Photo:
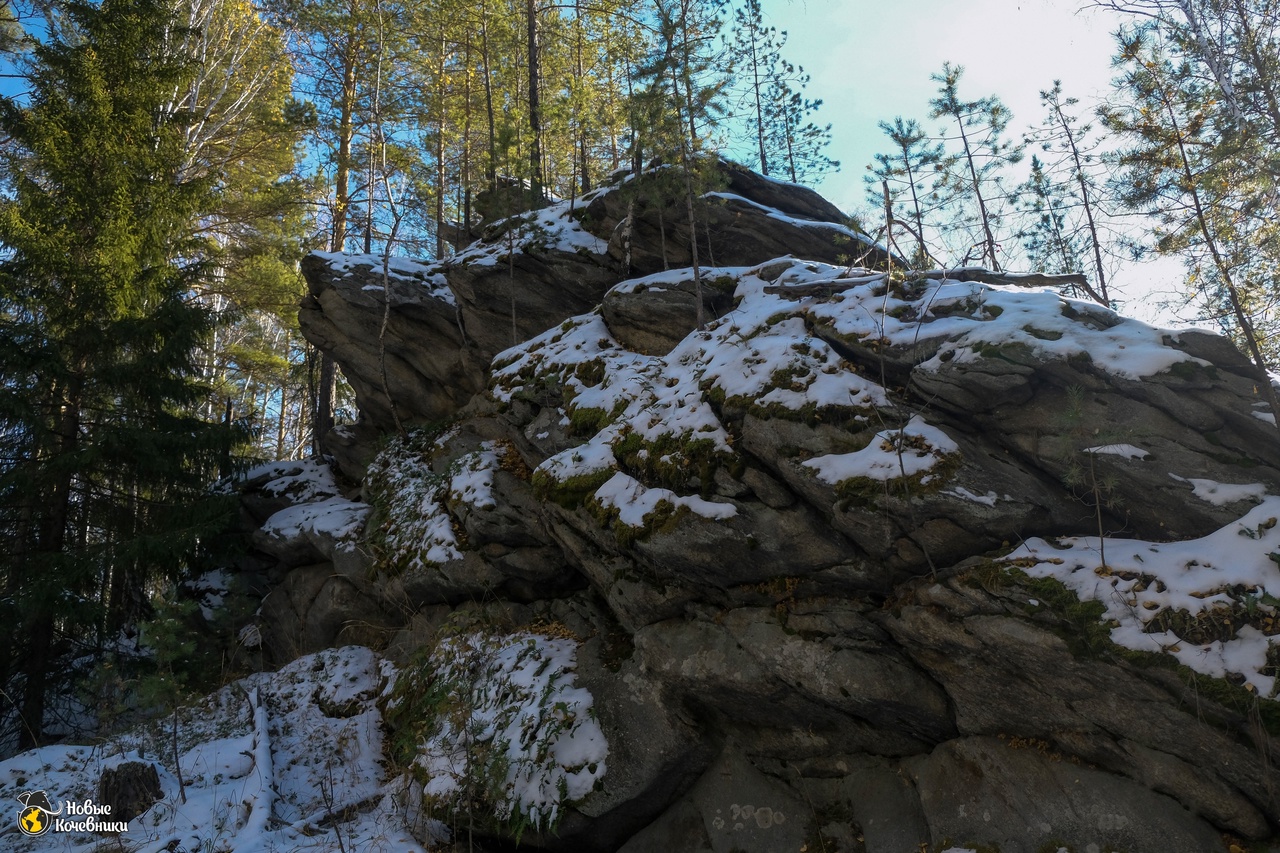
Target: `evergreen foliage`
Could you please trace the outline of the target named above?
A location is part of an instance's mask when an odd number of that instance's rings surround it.
[[[1113,3],[1114,8],[1141,13],[1134,24],[1118,32],[1116,99],[1100,112],[1108,129],[1123,141],[1114,185],[1127,207],[1148,216],[1150,242],[1157,253],[1181,258],[1187,273],[1186,284],[1189,300],[1244,348],[1261,371],[1275,362],[1278,325],[1276,298],[1280,291],[1280,230],[1276,226],[1280,194],[1275,176],[1280,173],[1280,48],[1275,3],[1265,0],[1222,3],[1211,0],[1150,1],[1141,3]],[[1274,411],[1280,415],[1280,403],[1270,383],[1262,383]]]
[[[1009,194],[1004,185],[1003,167],[1021,160],[1022,146],[1004,137],[1012,117],[1008,109],[994,96],[973,100],[962,99],[959,94],[959,83],[964,68],[945,63],[942,72],[931,76],[939,85],[938,95],[930,101],[932,119],[944,118],[954,126],[960,153],[941,162],[942,188],[950,195],[956,215],[948,230],[960,238],[960,244],[977,249],[977,255],[993,270],[1001,270],[999,257]]]
[[[823,102],[805,98],[803,92],[810,79],[802,67],[791,63],[783,57],[788,33],[766,25],[759,0],[744,0],[743,6],[734,10],[731,49],[737,63],[735,70],[736,117],[751,129],[757,146],[745,162],[763,174],[784,176],[793,183],[807,182],[840,168],[839,162],[826,157],[824,152],[830,141],[832,125],[819,126],[808,119]]]
[[[1195,73],[1193,57],[1187,55],[1179,39],[1165,40],[1157,27],[1146,24],[1121,33],[1120,80],[1126,99],[1107,105],[1101,113],[1108,128],[1127,142],[1118,159],[1117,187],[1125,204],[1150,215],[1156,251],[1179,256],[1187,268],[1189,288],[1227,332],[1237,338],[1262,372],[1275,357],[1276,317],[1272,306],[1280,279],[1276,264],[1280,241],[1274,215],[1274,178],[1264,167],[1270,158],[1256,151],[1257,161],[1247,153],[1264,134],[1245,133],[1234,109],[1221,110],[1222,88]],[[1280,402],[1270,382],[1263,389],[1280,423]]]
[[[938,189],[927,177],[940,168],[945,159],[943,143],[930,138],[915,120],[905,120],[899,115],[892,124],[882,121],[878,125],[893,145],[892,153],[875,155],[876,164],[865,178],[872,203],[878,206],[883,203],[882,191],[887,185],[890,203],[895,211],[905,209],[908,219],[905,223],[895,213],[895,224],[906,226],[916,243],[913,252],[903,252],[900,244],[892,247],[910,258],[912,264],[919,268],[928,268],[932,259],[926,237],[936,226],[934,219],[941,205]]]
[[[179,49],[193,64],[194,74],[169,107],[192,116],[183,129],[184,153],[183,176],[212,180],[217,201],[192,224],[206,243],[211,271],[200,284],[200,297],[221,322],[200,353],[202,375],[214,387],[200,413],[207,418],[223,416],[228,401],[233,411],[253,424],[259,456],[286,456],[285,426],[290,406],[286,389],[295,384],[295,366],[304,347],[297,325],[296,310],[305,288],[296,264],[308,243],[306,209],[300,201],[311,196],[314,186],[295,175],[300,135],[312,122],[312,112],[292,98],[293,73],[281,31],[265,23],[246,0],[185,0],[176,7],[186,25]]]
[[[152,580],[176,573],[206,536],[230,517],[228,502],[201,496],[215,472],[228,464],[236,432],[231,424],[210,423],[193,415],[209,390],[198,380],[197,350],[214,329],[212,313],[195,297],[206,274],[207,241],[190,227],[214,203],[209,179],[184,175],[184,133],[191,115],[172,107],[169,97],[191,80],[192,68],[171,42],[185,32],[159,0],[108,0],[100,6],[78,1],[66,5],[71,39],[55,38],[35,49],[29,72],[33,92],[27,105],[0,100],[0,127],[15,143],[6,153],[15,192],[0,203],[0,240],[9,252],[0,265],[0,523],[9,547],[0,559],[7,589],[3,673],[22,682],[20,744],[30,745],[43,735],[47,697],[67,656],[83,645],[101,645],[141,613]]]
[[[1091,272],[1093,282],[1080,287],[1071,285],[1076,295],[1110,306],[1108,265],[1103,256],[1114,256],[1116,246],[1122,243],[1114,234],[1105,191],[1097,173],[1102,160],[1096,155],[1098,143],[1091,135],[1092,125],[1082,123],[1070,110],[1078,104],[1077,98],[1064,97],[1060,81],[1055,81],[1052,89],[1040,92],[1040,98],[1048,113],[1041,125],[1026,141],[1037,144],[1047,159],[1033,156],[1030,176],[1020,189],[1019,207],[1029,215],[1020,236],[1033,268],[1052,273]]]
[[[575,199],[626,167],[633,176],[617,190],[630,209],[620,227],[625,244],[634,216],[657,211],[663,240],[687,237],[700,295],[714,158],[736,136],[744,160],[767,175],[804,183],[840,166],[826,155],[832,126],[816,123],[805,70],[785,57],[787,33],[768,24],[761,0],[270,0],[260,8],[244,0],[48,0],[7,5],[0,13],[0,58],[24,77],[25,93],[0,100],[0,410],[0,529],[4,536],[0,683],[18,687],[24,744],[41,738],[60,662],[78,648],[106,646],[121,628],[146,618],[152,593],[190,564],[227,507],[202,495],[205,483],[234,465],[241,417],[252,431],[253,454],[283,458],[317,451],[340,406],[342,387],[332,362],[301,341],[295,311],[305,289],[296,262],[310,248],[445,258],[490,223],[557,196]],[[891,245],[916,268],[980,264],[999,270],[1011,255],[1037,270],[1087,275],[1069,294],[1114,306],[1113,259],[1129,247],[1118,217],[1141,214],[1151,251],[1183,260],[1188,298],[1266,368],[1280,356],[1280,21],[1275,0],[1109,0],[1103,4],[1136,17],[1119,35],[1116,88],[1096,131],[1057,82],[1042,94],[1044,121],[1026,139],[1036,154],[1015,179],[1023,148],[1009,135],[1011,114],[996,97],[963,98],[962,67],[943,65],[927,126],[903,116],[880,124],[886,140],[866,179],[869,200],[886,215]]]

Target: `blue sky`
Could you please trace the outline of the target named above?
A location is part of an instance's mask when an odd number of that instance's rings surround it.
[[[768,23],[789,33],[786,58],[803,66],[813,76],[806,94],[824,101],[816,120],[834,125],[830,156],[844,164],[840,172],[829,176],[815,188],[847,212],[865,206],[864,174],[875,153],[886,149],[877,122],[900,116],[917,119],[929,130],[937,125],[926,118],[937,85],[929,78],[947,61],[965,66],[961,97],[974,98],[995,94],[1014,112],[1010,130],[1019,134],[1042,120],[1038,92],[1061,78],[1066,95],[1077,97],[1090,109],[1107,94],[1111,77],[1112,33],[1120,20],[1116,14],[1088,6],[1086,0],[769,0],[762,0]],[[1175,289],[1180,278],[1176,264],[1168,261],[1126,270],[1128,313],[1170,322],[1174,317],[1155,308],[1160,292]],[[0,93],[13,93],[15,81],[0,79]]]
[[[937,89],[930,77],[948,61],[965,67],[960,93],[965,99],[997,95],[1014,113],[1009,132],[1019,135],[1042,121],[1039,93],[1061,79],[1065,95],[1080,98],[1079,114],[1086,116],[1109,94],[1114,31],[1123,19],[1115,13],[1091,7],[1086,0],[899,0],[879,3],[865,0],[761,0],[769,24],[789,33],[785,54],[813,76],[806,94],[824,101],[817,120],[834,125],[830,156],[844,164],[841,172],[829,176],[814,188],[848,212],[866,206],[863,178],[874,154],[886,149],[877,122],[899,116],[916,119],[931,132],[938,124],[928,120],[928,102]],[[1125,313],[1162,324],[1181,325],[1191,318],[1160,307],[1161,301],[1174,300],[1183,276],[1178,262],[1166,259],[1124,267],[1113,282],[1121,290]]]
[[[877,122],[899,116],[919,119],[927,128],[928,101],[937,88],[930,78],[946,61],[965,66],[961,97],[999,96],[1015,115],[1010,129],[1019,131],[1042,120],[1037,93],[1061,78],[1065,93],[1089,102],[1105,93],[1110,79],[1111,35],[1118,18],[1096,8],[1077,11],[1079,4],[1070,0],[903,0],[896,2],[859,2],[855,0],[763,0],[770,23],[789,34],[786,55],[812,75],[808,96],[823,99],[820,121],[833,123],[831,155],[845,166],[839,174],[830,177],[817,188],[845,210],[863,202],[862,177],[875,152],[885,150]]]

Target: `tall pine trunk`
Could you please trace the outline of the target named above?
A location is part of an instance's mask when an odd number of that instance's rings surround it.
[[[336,252],[344,251],[350,195],[350,175],[352,167],[352,144],[354,136],[354,117],[357,88],[356,70],[357,62],[357,45],[354,33],[349,33],[340,58],[342,63],[342,85],[339,108],[338,149],[335,167],[334,210],[329,250]],[[321,353],[314,413],[313,438],[313,453],[319,457],[323,451],[323,441],[333,426],[336,382],[336,368],[332,355]]]
[[[527,14],[528,84],[529,123],[532,136],[530,151],[530,181],[531,207],[537,207],[541,201],[543,180],[541,139],[542,133],[539,92],[540,84],[539,62],[540,54],[537,0],[526,0]]]
[[[958,122],[966,164],[969,169],[975,196],[978,204],[980,220],[984,235],[984,256],[989,262],[991,271],[1001,271],[995,252],[995,239],[991,230],[989,216],[985,199],[981,191],[980,181],[977,174],[972,149],[964,125],[963,117],[958,117]]]
[[[1096,291],[1092,288],[1087,288],[1091,296],[1102,305],[1110,307],[1110,303],[1101,249],[1101,243],[1094,214],[1094,204],[1089,194],[1087,181],[1084,172],[1082,158],[1075,137],[1061,108],[1054,100],[1054,110],[1064,133],[1073,161],[1075,172],[1081,195],[1081,200],[1091,241],[1098,284]]]
[[[488,31],[487,0],[481,0],[481,67],[484,85],[488,140],[488,157],[486,175],[487,188],[493,193],[497,188],[497,159],[496,126]]]
[[[1228,299],[1249,352],[1260,374],[1259,381],[1260,389],[1271,408],[1275,425],[1280,429],[1280,397],[1270,379],[1265,359],[1261,351],[1258,336],[1244,307],[1240,293],[1230,269],[1208,224],[1208,216],[1199,193],[1197,181],[1186,146],[1186,140],[1172,104],[1165,91],[1161,88],[1161,96],[1176,142],[1184,185],[1188,190],[1191,197],[1197,227],[1205,241],[1217,270],[1227,290]]]
[[[671,69],[675,103],[679,104],[683,96],[686,105],[688,135],[681,131],[681,152],[685,183],[686,212],[690,231],[690,243],[691,263],[694,277],[696,310],[696,327],[699,331],[705,326],[705,319],[694,200],[693,169],[693,155],[697,149],[697,139],[694,118],[694,106],[691,75],[687,73],[683,74],[684,91],[681,92],[681,80],[673,63]],[[688,0],[682,0],[682,33],[685,55],[689,56],[688,9]],[[685,117],[681,116],[682,126]]]

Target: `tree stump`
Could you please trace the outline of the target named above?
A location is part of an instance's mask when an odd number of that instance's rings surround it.
[[[97,804],[111,806],[109,820],[114,821],[129,821],[145,812],[163,797],[156,766],[149,762],[128,762],[105,770],[99,780]]]

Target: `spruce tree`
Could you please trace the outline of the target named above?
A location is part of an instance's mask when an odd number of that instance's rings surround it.
[[[21,682],[19,745],[28,747],[42,739],[49,696],[65,659],[139,615],[149,581],[180,570],[186,555],[225,518],[226,503],[195,500],[230,450],[231,430],[191,416],[203,395],[194,354],[211,329],[211,315],[196,299],[205,251],[193,235],[192,222],[212,205],[208,181],[182,178],[184,115],[166,106],[192,73],[170,41],[182,35],[162,0],[106,0],[101,5],[75,0],[67,4],[68,39],[55,36],[35,50],[29,69],[30,102],[0,101],[0,128],[12,141],[5,154],[15,181],[13,195],[0,203],[0,242],[9,250],[0,265],[0,524],[8,547],[0,562],[14,617],[5,623],[8,671]]]

